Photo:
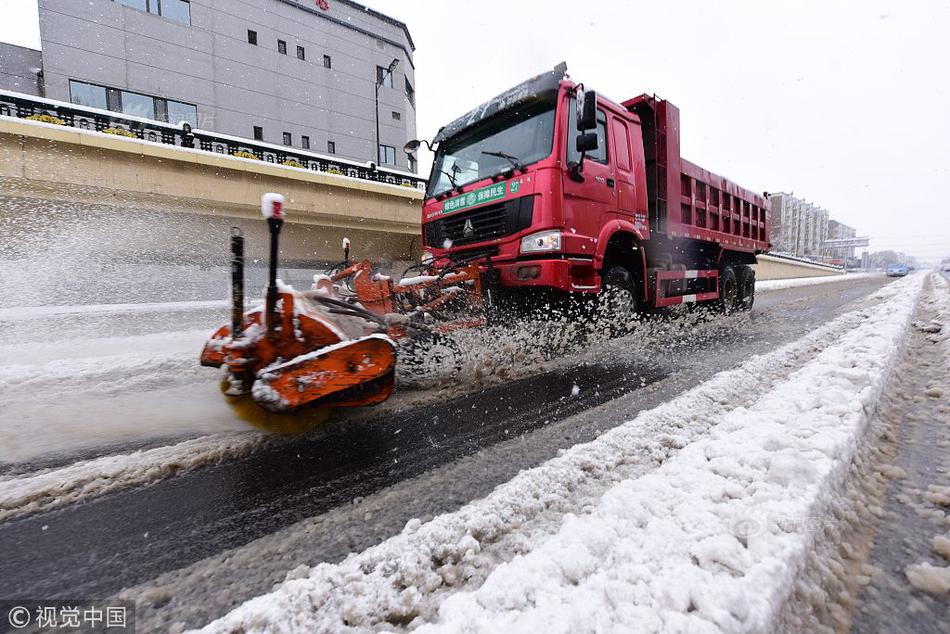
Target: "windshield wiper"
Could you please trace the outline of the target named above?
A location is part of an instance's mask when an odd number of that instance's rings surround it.
[[[526,174],[526,166],[515,156],[499,151],[482,151],[482,154],[502,158],[506,160],[516,169]]]
[[[452,186],[452,190],[455,190],[461,193],[461,188],[458,184],[454,175],[447,171],[439,169],[439,171],[446,176],[447,176]]]

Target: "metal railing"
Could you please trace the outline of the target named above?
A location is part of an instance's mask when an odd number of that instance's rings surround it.
[[[426,181],[408,172],[378,167],[371,162],[361,163],[300,149],[276,145],[197,129],[186,123],[176,125],[153,120],[4,90],[0,90],[0,115],[24,119],[44,115],[52,116],[66,126],[89,131],[123,130],[141,140],[220,154],[253,157],[264,162],[293,167],[301,167],[312,171],[347,176],[354,178],[424,190]]]

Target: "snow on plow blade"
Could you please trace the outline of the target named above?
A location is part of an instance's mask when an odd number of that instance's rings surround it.
[[[306,405],[325,406],[352,406],[377,404],[387,399],[392,391],[396,356],[393,344],[386,335],[370,335],[363,338],[325,347],[297,357],[289,361],[268,366],[259,372],[251,390],[254,400],[262,407],[273,412],[287,412]]]

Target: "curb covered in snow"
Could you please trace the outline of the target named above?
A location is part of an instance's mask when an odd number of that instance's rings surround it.
[[[821,284],[840,282],[847,282],[874,277],[879,277],[883,274],[877,273],[850,273],[848,274],[836,274],[832,275],[797,278],[766,280],[757,280],[755,286],[756,292],[765,292],[784,289]]]
[[[50,469],[19,476],[0,478],[0,521],[6,521],[12,517],[60,507],[77,501],[140,485],[192,470],[197,467],[244,455],[268,439],[266,435],[255,432],[240,432],[225,434],[216,434],[186,441],[173,445],[86,460],[62,468]]]
[[[831,486],[850,463],[904,336],[924,276],[916,276],[878,290],[879,305],[842,316],[804,338],[719,375],[671,401],[500,485],[487,497],[424,524],[410,520],[403,533],[335,565],[319,564],[307,578],[286,581],[271,593],[249,601],[205,628],[209,632],[268,632],[362,630],[426,625],[457,631],[583,631],[628,625],[638,630],[767,631],[787,597],[810,542],[809,522],[835,492]],[[614,484],[595,504],[577,509],[543,538],[517,539],[531,519],[572,496],[589,477],[642,452],[643,430],[655,426],[655,446],[670,442],[683,448],[668,458],[658,450],[659,466],[651,473]],[[830,338],[824,349],[789,376],[783,364]],[[725,402],[724,394],[762,389],[761,396],[744,409]],[[697,438],[679,437],[691,419],[706,417],[713,430]],[[478,557],[483,546],[503,539],[513,545],[507,557]],[[466,583],[467,576],[480,580],[486,566],[491,571],[483,583]]]

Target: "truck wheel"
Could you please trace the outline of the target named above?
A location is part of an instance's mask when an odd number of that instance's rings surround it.
[[[737,281],[738,297],[737,309],[747,311],[752,309],[755,297],[755,271],[749,266],[741,266],[738,269]]]
[[[731,266],[726,266],[720,271],[719,278],[719,287],[720,297],[717,301],[717,306],[720,312],[727,315],[733,313],[736,308],[738,293],[737,281],[735,273]]]
[[[611,336],[619,336],[629,331],[629,325],[640,313],[633,275],[624,266],[611,266],[602,277],[602,288],[598,300],[597,316],[598,321]]]

